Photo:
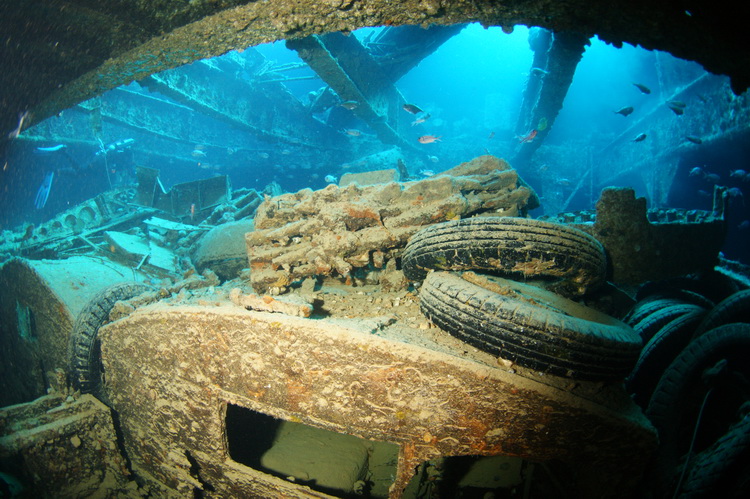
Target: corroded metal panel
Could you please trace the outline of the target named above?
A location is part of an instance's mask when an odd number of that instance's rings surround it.
[[[10,97],[2,102],[1,125],[4,136],[19,124],[18,115],[33,106],[33,111],[21,125],[25,127],[76,103],[119,85],[144,78],[150,74],[234,49],[289,37],[300,37],[367,26],[412,24],[445,25],[477,20],[484,24],[511,27],[517,24],[540,26],[557,31],[575,26],[578,32],[596,34],[604,41],[620,45],[624,42],[670,52],[685,58],[698,61],[711,72],[731,74],[733,91],[741,93],[750,81],[746,56],[742,57],[745,40],[741,35],[743,19],[730,9],[717,9],[700,16],[675,16],[671,4],[652,4],[646,12],[639,4],[629,2],[607,3],[577,0],[567,9],[558,9],[551,16],[548,2],[438,2],[433,0],[352,2],[348,0],[333,2],[306,0],[263,2],[197,0],[193,2],[166,0],[162,2],[51,2],[31,7],[20,2],[3,12],[10,42],[0,47],[3,60],[17,63],[3,76],[2,87],[10,92]],[[660,22],[639,22],[645,15]]]
[[[340,135],[331,133],[331,129],[311,116],[300,101],[279,81],[248,81],[235,75],[244,69],[240,64],[231,65],[231,61],[225,61],[226,67],[219,68],[207,62],[202,61],[153,75],[143,80],[142,84],[208,116],[268,140],[317,148],[341,147],[344,141]]]
[[[126,461],[120,453],[110,409],[91,395],[66,396],[58,392],[38,398],[32,402],[6,407],[0,410],[0,457],[3,472],[12,473],[24,487],[19,495],[9,493],[8,497],[138,497],[135,482],[131,481]]]
[[[0,271],[0,313],[4,322],[0,328],[0,363],[3,367],[0,371],[0,406],[29,401],[45,394],[49,383],[49,372],[59,369],[65,373],[69,373],[69,343],[75,319],[90,298],[106,286],[123,280],[129,269],[113,262],[104,263],[94,258],[80,256],[62,260],[29,260],[17,258],[5,263]]]
[[[577,227],[595,236],[603,245],[610,261],[612,281],[619,284],[635,285],[650,281],[656,281],[711,270],[716,265],[721,247],[724,243],[727,227],[720,206],[715,206],[714,212],[703,212],[693,211],[692,218],[660,223],[649,222],[645,198],[637,198],[632,188],[606,188],[596,206],[596,220],[594,224],[576,224]]]
[[[652,428],[620,387],[594,387],[587,398],[462,356],[465,351],[450,355],[324,321],[253,311],[219,302],[209,306],[170,305],[163,303],[141,308],[125,319],[111,323],[100,330],[108,396],[119,415],[127,449],[135,471],[153,481],[152,485],[183,494],[209,486],[217,497],[321,496],[305,487],[289,483],[237,464],[229,458],[224,418],[228,402],[278,418],[351,435],[399,444],[398,474],[391,488],[391,497],[399,497],[420,461],[444,456],[505,454],[540,461],[556,459],[576,465],[578,497],[626,497],[639,477],[656,442]],[[194,475],[198,465],[200,481]]]
[[[315,35],[301,39],[287,41],[287,46],[297,51],[300,56],[338,95],[344,101],[353,101],[359,103],[352,111],[370,127],[384,143],[398,145],[403,148],[414,149],[412,145],[407,143],[399,134],[399,114],[399,108],[404,100],[387,74],[380,69],[378,64],[356,38],[338,33],[332,33],[321,36]]]

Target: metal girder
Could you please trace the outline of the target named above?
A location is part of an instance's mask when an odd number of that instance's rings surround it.
[[[467,24],[458,24],[449,26],[433,25],[426,28],[411,25],[386,27],[377,33],[365,39],[363,43],[371,55],[379,65],[384,74],[393,84],[449,39],[460,32]]]
[[[340,33],[330,33],[322,36],[315,35],[300,39],[287,41],[287,47],[297,51],[299,55],[339,96],[344,101],[357,101],[357,106],[351,111],[369,125],[383,143],[396,145],[416,151],[415,147],[405,141],[400,134],[399,108],[405,101],[393,84],[391,78],[383,71],[361,43],[354,36],[346,36]]]
[[[324,497],[302,484],[280,479],[234,461],[230,450],[226,416],[229,405],[310,427],[398,445],[398,457],[388,497],[399,499],[420,463],[448,456],[509,455],[540,462],[557,459],[576,467],[577,477],[567,477],[576,497],[629,497],[656,444],[655,432],[621,387],[599,387],[586,398],[476,361],[458,352],[449,354],[331,322],[263,312],[250,312],[241,307],[217,302],[209,306],[157,305],[139,309],[125,319],[111,322],[99,331],[109,399],[120,417],[124,445],[138,475],[163,496],[188,495],[194,490],[184,453],[172,449],[200,449],[193,456],[216,497]]]
[[[261,138],[297,145],[305,145],[317,149],[343,147],[345,143],[344,139],[331,131],[330,127],[311,117],[302,104],[280,82],[248,81],[237,77],[235,72],[201,61],[183,67],[152,75],[142,80],[141,84],[203,114],[245,130]]]
[[[525,141],[521,143],[512,161],[517,168],[526,166],[535,152],[543,143],[563,105],[566,96],[573,79],[577,66],[589,41],[586,36],[573,32],[556,32],[554,36],[549,50],[546,68],[535,68],[542,70],[543,74],[541,86],[538,91],[538,98],[530,111],[521,110],[529,113],[526,121],[535,132],[533,140]],[[534,77],[529,79],[529,85],[533,85],[535,81]],[[524,121],[522,116],[518,122]],[[539,125],[544,121],[544,127]]]
[[[529,33],[529,45],[534,54],[529,74],[524,91],[521,107],[515,130],[515,134],[523,135],[536,126],[536,122],[532,125],[531,120],[531,112],[535,104],[538,100],[544,77],[544,69],[547,65],[549,57],[549,51],[553,36],[552,32],[541,28],[532,28]]]
[[[644,108],[640,119],[632,121],[631,125],[595,154],[597,178],[598,185],[604,187],[629,174],[640,176],[647,187],[649,200],[659,206],[666,205],[681,162],[699,152],[715,148],[719,150],[732,142],[743,143],[750,134],[750,107],[737,104],[743,101],[733,95],[728,81],[708,74],[703,74],[690,83],[680,86],[670,95],[654,95],[654,101]],[[679,114],[669,107],[668,102],[681,102],[685,106]],[[645,139],[637,142],[633,140],[640,134],[646,134]],[[692,136],[697,143],[690,140],[687,136]]]

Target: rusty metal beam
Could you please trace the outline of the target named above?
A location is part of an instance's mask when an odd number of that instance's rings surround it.
[[[397,81],[426,57],[431,54],[445,42],[463,29],[467,24],[459,24],[450,26],[432,25],[428,27],[406,25],[386,27],[374,37],[365,40],[364,43],[370,54],[376,61],[386,77],[393,83]]]
[[[203,61],[146,77],[141,84],[203,114],[248,131],[257,136],[275,142],[284,142],[296,145],[306,145],[316,149],[344,148],[345,141],[324,124],[310,116],[303,105],[279,82],[257,82],[252,85],[245,80],[237,78],[234,73],[225,71]]]
[[[674,94],[666,96],[654,96],[654,101],[644,110],[641,118],[633,121],[631,125],[595,155],[597,183],[602,186],[611,185],[618,177],[632,173],[642,178],[645,185],[649,188],[648,198],[658,206],[668,205],[668,196],[679,165],[683,157],[692,155],[704,148],[717,147],[735,141],[741,142],[750,132],[750,107],[742,104],[742,98],[734,95],[727,80],[704,74],[687,85],[680,87]],[[667,106],[667,101],[682,101],[685,105],[684,111],[679,116]],[[634,137],[644,132],[647,137],[642,141],[634,143]],[[687,135],[698,139],[702,142],[698,145],[688,140]]]
[[[300,39],[287,41],[287,47],[297,51],[299,55],[339,96],[344,101],[355,101],[359,104],[352,111],[372,129],[383,143],[397,145],[408,150],[419,152],[413,145],[405,141],[399,133],[400,123],[399,108],[405,101],[388,76],[382,71],[363,45],[354,37],[335,32],[321,36],[315,35]]]
[[[568,389],[526,378],[471,357],[468,352],[451,355],[355,329],[330,321],[246,311],[243,307],[213,303],[209,306],[156,305],[139,309],[124,320],[114,321],[100,330],[103,363],[107,374],[108,396],[120,418],[126,448],[136,473],[162,492],[190,492],[192,487],[183,449],[201,449],[193,454],[203,477],[217,496],[265,497],[272,490],[289,497],[318,497],[304,487],[234,463],[228,451],[224,417],[228,403],[268,415],[340,433],[399,444],[398,470],[389,497],[399,498],[418,465],[425,460],[458,455],[512,455],[540,462],[558,458],[576,468],[576,477],[568,477],[576,497],[629,497],[657,442],[651,426],[620,386],[595,387],[586,395],[576,395]]]
[[[538,99],[544,76],[544,70],[547,66],[549,55],[549,51],[553,35],[551,31],[536,27],[530,29],[528,37],[530,47],[534,54],[523,95],[523,99],[520,110],[515,130],[516,135],[522,135],[535,126],[537,124],[531,124],[531,112]]]
[[[543,143],[562,107],[569,88],[571,84],[578,64],[589,41],[588,37],[575,32],[556,32],[554,36],[549,50],[546,68],[538,68],[544,70],[541,87],[538,91],[538,97],[526,121],[529,127],[524,133],[536,130],[536,136],[533,140],[521,143],[511,163],[517,168],[522,169],[527,166],[533,155]],[[547,123],[544,127],[540,126],[543,120]],[[529,85],[533,84],[535,80],[529,79]]]

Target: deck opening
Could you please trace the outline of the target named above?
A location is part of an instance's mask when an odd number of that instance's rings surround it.
[[[244,465],[337,497],[350,497],[354,495],[373,498],[388,498],[388,489],[395,478],[399,446],[388,442],[372,441],[303,424],[279,419],[233,404],[228,404],[226,412],[226,434],[230,458]]]

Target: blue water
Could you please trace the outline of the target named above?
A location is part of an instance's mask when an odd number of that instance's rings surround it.
[[[325,133],[342,134],[347,128],[362,131],[362,138],[322,155],[293,143],[270,143],[195,110],[183,109],[184,104],[143,88],[136,82],[123,89],[105,94],[93,104],[106,109],[114,99],[123,99],[123,92],[130,92],[134,103],[140,95],[181,106],[179,116],[150,117],[156,120],[184,121],[184,126],[211,132],[211,141],[170,140],[144,130],[103,119],[100,126],[87,117],[91,106],[75,107],[24,132],[11,146],[2,175],[3,194],[0,228],[9,229],[28,223],[38,223],[113,186],[133,183],[132,165],[158,168],[166,189],[177,183],[228,174],[233,188],[251,187],[260,191],[273,183],[284,192],[325,187],[327,175],[338,178],[348,171],[368,170],[368,163],[360,159],[392,148],[379,142],[367,125],[336,108],[319,117],[335,124]],[[405,98],[431,114],[427,121],[403,132],[404,138],[425,152],[421,159],[407,166],[414,177],[437,173],[485,153],[511,159],[517,146],[515,126],[533,55],[528,42],[529,29],[518,25],[510,35],[499,29],[470,25],[420,62],[395,84]],[[536,152],[532,164],[518,170],[542,196],[543,209],[531,215],[553,214],[558,210],[592,209],[601,186],[592,184],[577,191],[576,186],[592,166],[591,158],[627,133],[635,120],[662,104],[669,95],[706,73],[698,64],[678,60],[670,55],[627,45],[619,49],[593,38],[580,61],[563,106],[541,148]],[[750,214],[743,197],[750,183],[731,171],[748,169],[750,152],[740,144],[728,142],[724,147],[698,148],[681,163],[669,195],[669,207],[710,209],[711,182],[704,180],[709,173],[719,175],[719,183],[735,189],[730,212],[730,232],[727,256],[749,260],[743,251],[750,245]],[[302,104],[308,104],[311,93],[326,85],[282,41],[257,47],[258,52],[275,65],[299,63],[300,67],[282,74],[295,79],[284,85]],[[100,148],[129,137],[135,140],[134,144],[107,156],[107,165],[95,156]],[[56,172],[45,207],[35,208],[38,189],[51,172]],[[653,175],[632,183],[639,195],[648,197],[653,190]],[[441,141],[422,145],[416,139],[425,134],[439,136]],[[359,29],[354,35],[362,40],[380,28]],[[613,112],[627,105],[636,110],[627,118]],[[644,141],[644,154],[655,154],[659,146]],[[653,92],[647,96],[634,87],[635,82],[648,86]],[[65,144],[64,151],[39,151],[38,147],[50,147]],[[69,174],[74,165],[91,165],[90,169]],[[688,173],[696,166],[703,171],[699,177]],[[235,78],[248,79],[252,76],[238,71]],[[674,133],[676,137],[693,133],[689,130]],[[249,54],[237,53],[227,57],[244,58]],[[597,182],[605,178],[605,172],[597,172]],[[615,181],[627,186],[628,178]]]

